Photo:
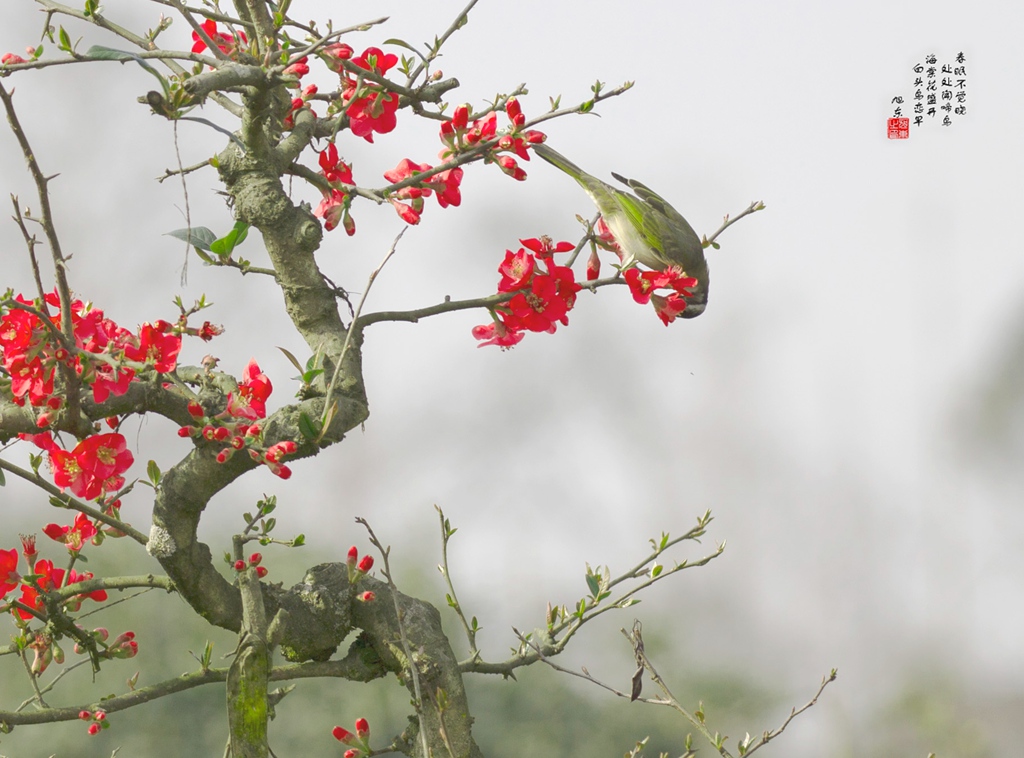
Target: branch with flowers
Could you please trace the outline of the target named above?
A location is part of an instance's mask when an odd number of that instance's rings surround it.
[[[460,664],[431,604],[403,594],[392,580],[388,550],[369,532],[384,561],[382,581],[371,575],[374,559],[352,547],[346,561],[315,566],[293,588],[269,582],[273,549],[301,547],[304,535],[278,537],[277,498],[267,494],[242,516],[221,562],[197,534],[210,500],[259,467],[282,479],[368,420],[369,410],[361,365],[366,326],[383,321],[410,321],[472,307],[488,311],[491,321],[472,330],[481,345],[514,346],[528,333],[551,333],[566,325],[580,290],[625,284],[637,302],[650,303],[667,326],[695,281],[682,270],[644,271],[624,255],[601,217],[586,223],[579,243],[526,235],[499,263],[496,293],[409,310],[362,313],[376,269],[356,309],[347,299],[353,283],[336,284],[321,272],[323,238],[340,227],[358,255],[356,216],[388,204],[407,226],[423,223],[431,195],[445,212],[460,206],[469,170],[492,164],[516,182],[528,179],[524,166],[547,137],[536,127],[552,119],[589,112],[631,88],[595,84],[583,102],[527,118],[522,84],[478,106],[448,100],[460,83],[433,67],[446,42],[467,24],[477,0],[470,1],[440,35],[421,46],[394,39],[361,47],[348,44],[357,33],[378,33],[383,17],[343,28],[296,20],[287,1],[247,0],[193,7],[179,0],[156,0],[170,11],[141,34],[107,15],[97,0],[73,8],[53,0],[36,0],[45,16],[40,44],[0,56],[0,99],[35,186],[39,216],[13,202],[37,292],[0,296],[0,487],[7,472],[32,486],[38,500],[75,513],[69,522],[40,525],[52,554],[27,535],[18,548],[0,549],[0,608],[14,623],[14,643],[0,652],[22,660],[28,694],[19,708],[0,709],[0,729],[81,718],[92,735],[112,728],[111,714],[199,686],[223,682],[228,693],[229,751],[236,757],[270,755],[268,722],[274,705],[291,690],[270,690],[270,682],[317,676],[363,681],[396,673],[409,689],[416,718],[406,730],[374,748],[366,716],[333,731],[347,758],[396,751],[412,756],[478,757],[464,674],[504,673],[560,653],[585,624],[611,610],[628,607],[651,584],[717,557],[719,550],[665,570],[657,560],[666,550],[703,536],[710,514],[680,538],[661,537],[642,562],[613,579],[608,569],[587,569],[588,595],[574,606],[549,607],[544,624],[504,662],[485,662],[476,644],[477,622],[461,610],[447,566],[447,544],[454,531],[441,513],[448,599],[467,633],[471,657]],[[137,100],[161,119],[211,128],[225,140],[216,156],[192,156],[164,174],[186,181],[204,168],[214,168],[233,215],[221,233],[193,225],[170,232],[205,264],[267,275],[280,290],[286,317],[310,353],[306,362],[286,353],[299,370],[301,385],[294,399],[274,406],[274,383],[255,357],[230,373],[210,354],[197,367],[178,363],[187,341],[219,344],[225,329],[199,316],[213,305],[204,296],[190,306],[180,301],[133,329],[123,326],[104,308],[76,292],[50,203],[53,179],[20,122],[13,90],[1,80],[56,66],[111,63],[142,67],[158,83]],[[208,623],[238,634],[231,667],[214,670],[207,647],[198,672],[123,693],[96,703],[49,704],[66,671],[88,662],[95,669],[141,654],[145,644],[131,629],[112,636],[105,627],[85,628],[81,607],[107,603],[110,592],[130,589],[174,592]],[[396,155],[379,188],[359,183],[346,151],[388,134],[422,123],[437,131],[441,149],[436,161]],[[143,459],[121,431],[131,417],[154,417],[190,448],[167,468]],[[88,554],[123,536],[161,570],[139,575],[100,577],[79,571]],[[236,253],[254,230],[268,261],[258,267]],[[49,247],[54,281],[46,285],[36,248]],[[319,195],[316,206],[293,197],[293,178]],[[207,102],[220,108],[230,127],[195,114]],[[600,278],[601,254],[618,255],[614,276]],[[63,639],[86,659],[65,666]],[[578,281],[573,266],[588,245],[585,280]],[[151,524],[140,528],[139,501],[152,506]],[[63,24],[98,38],[86,48]],[[358,635],[342,658],[334,658],[351,632]],[[738,219],[763,207],[753,203]]]

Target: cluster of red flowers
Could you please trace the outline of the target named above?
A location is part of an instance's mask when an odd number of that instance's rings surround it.
[[[443,208],[451,206],[459,206],[461,202],[460,186],[464,171],[459,166],[429,176],[417,184],[407,186],[398,190],[390,200],[400,217],[409,224],[418,224],[423,210],[423,198],[428,197],[435,191],[438,203]],[[396,168],[383,173],[386,179],[394,184],[416,176],[421,173],[431,171],[433,167],[428,164],[418,164],[407,158],[401,161]],[[408,204],[399,201],[410,200]]]
[[[225,411],[211,417],[207,415],[205,409],[196,401],[189,402],[188,409],[196,424],[179,428],[178,433],[181,437],[202,438],[210,442],[223,442],[228,444],[218,453],[216,460],[220,463],[226,463],[237,450],[246,449],[253,460],[266,466],[274,474],[283,479],[289,478],[292,472],[289,467],[281,463],[282,458],[297,451],[297,444],[290,440],[281,441],[265,449],[261,445],[262,428],[258,422],[266,417],[266,402],[273,389],[271,381],[261,370],[256,361],[252,358],[243,373],[243,381],[239,383],[237,392],[228,393]]]
[[[502,277],[497,288],[500,293],[516,293],[506,304],[492,309],[493,322],[473,328],[473,336],[482,341],[479,346],[496,345],[505,348],[513,346],[523,339],[525,331],[554,333],[558,324],[568,325],[568,313],[575,304],[577,292],[581,289],[570,267],[555,265],[552,255],[574,250],[575,246],[568,242],[554,243],[546,237],[519,240],[530,252],[521,248],[515,253],[509,250],[498,270]],[[544,270],[537,264],[538,259],[544,264]]]
[[[72,569],[66,572],[60,568],[55,568],[50,560],[38,560],[33,567],[33,575],[31,583],[23,583],[20,602],[25,608],[16,608],[18,615],[24,620],[30,620],[36,616],[46,617],[46,609],[40,594],[94,578],[93,574],[88,572],[79,574]],[[0,550],[0,589],[7,588],[2,594],[7,593],[21,581],[21,577],[17,574],[17,550],[5,551]],[[107,600],[107,592],[101,589],[87,593],[73,596],[65,601],[65,608],[73,612],[78,610],[85,598],[100,602]]]
[[[182,316],[175,325],[163,320],[143,324],[136,335],[107,318],[103,312],[76,298],[70,303],[72,340],[67,340],[61,333],[62,314],[59,296],[53,291],[36,303],[19,294],[0,318],[0,362],[10,379],[9,395],[14,403],[40,408],[36,422],[41,428],[49,427],[65,403],[63,391],[55,392],[55,379],[60,368],[72,374],[89,389],[96,404],[126,393],[138,370],[148,366],[160,373],[174,371],[181,346],[181,334],[193,334],[207,341],[222,330],[206,321],[200,329],[187,327],[187,317]],[[89,501],[123,487],[123,475],[134,459],[121,433],[95,434],[83,439],[71,450],[64,450],[48,431],[37,435],[20,434],[48,453],[56,484]],[[111,419],[111,426],[116,427],[117,419]]]
[[[57,486],[70,489],[73,494],[85,500],[94,500],[123,487],[125,480],[122,474],[134,463],[134,455],[127,449],[125,437],[119,433],[96,434],[83,439],[70,451],[63,449],[54,441],[50,431],[35,435],[18,435],[31,441],[49,454],[49,460]]]
[[[342,87],[341,107],[349,120],[349,127],[353,134],[373,143],[373,133],[384,134],[393,131],[397,124],[396,114],[399,104],[399,96],[383,88],[379,83],[368,78],[357,77],[343,65],[342,61],[347,61],[381,78],[398,63],[398,55],[386,54],[376,47],[369,47],[360,55],[354,57],[354,48],[344,43],[334,43],[319,53],[328,66],[340,75]]]
[[[342,221],[346,233],[350,236],[355,233],[355,223],[348,212],[351,199],[347,187],[354,184],[350,165],[340,160],[336,145],[332,141],[319,156],[320,172],[330,186],[330,190],[324,193],[324,197],[314,212],[315,216],[323,218],[326,230],[330,231],[337,227],[339,221]]]
[[[494,162],[507,174],[520,181],[525,180],[526,174],[512,155],[500,155],[504,152],[514,153],[523,160],[529,160],[528,146],[544,142],[547,138],[542,132],[530,129],[523,130],[526,120],[518,100],[512,96],[505,104],[505,111],[511,123],[509,132],[497,136],[497,114],[493,111],[469,124],[469,106],[461,105],[454,110],[452,119],[441,124],[440,137],[445,146],[440,155],[443,161],[466,150],[493,141],[493,145],[485,156],[485,162]]]
[[[14,301],[22,306],[11,307],[0,318],[0,348],[3,366],[11,378],[11,394],[14,402],[23,406],[27,398],[33,407],[45,406],[54,411],[62,406],[61,398],[53,394],[55,370],[61,364],[73,370],[83,383],[91,386],[95,403],[102,403],[111,395],[119,396],[125,393],[137,370],[125,361],[152,366],[157,372],[168,372],[174,369],[181,344],[181,333],[200,333],[181,323],[174,325],[164,320],[143,324],[136,336],[106,317],[102,310],[93,308],[76,298],[70,305],[74,345],[67,345],[59,338],[61,321],[60,300],[55,291],[46,295],[42,303],[35,303],[19,294]],[[206,323],[203,328],[211,337],[220,330]],[[50,415],[44,414],[40,419],[40,426],[48,426]],[[57,309],[51,315],[49,308]]]

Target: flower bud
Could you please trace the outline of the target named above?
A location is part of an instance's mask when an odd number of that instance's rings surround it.
[[[345,744],[349,745],[354,743],[355,737],[352,733],[340,726],[335,726],[332,731],[332,735],[339,741]]]
[[[456,107],[454,111],[451,123],[454,128],[459,130],[467,128],[468,123],[469,110],[468,105],[463,104]]]

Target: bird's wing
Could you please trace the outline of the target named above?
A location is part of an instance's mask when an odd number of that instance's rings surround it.
[[[609,187],[619,201],[619,204],[627,216],[632,227],[638,231],[649,248],[661,254],[664,248],[660,231],[659,219],[646,208],[644,201],[624,192]]]

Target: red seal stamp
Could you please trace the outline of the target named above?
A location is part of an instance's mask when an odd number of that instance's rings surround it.
[[[888,139],[909,139],[910,118],[889,118],[887,124],[887,133]]]

